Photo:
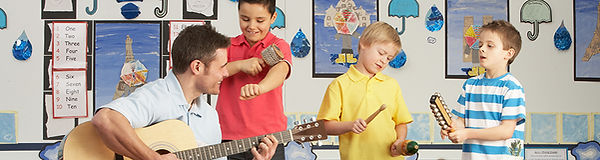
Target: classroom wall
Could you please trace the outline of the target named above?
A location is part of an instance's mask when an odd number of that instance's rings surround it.
[[[600,112],[600,106],[594,101],[600,90],[600,82],[574,81],[574,43],[567,51],[560,51],[553,46],[553,35],[563,19],[573,39],[573,1],[545,0],[552,8],[552,23],[541,23],[538,40],[531,41],[526,38],[526,32],[532,30],[532,24],[519,22],[519,14],[521,6],[525,0],[510,0],[509,20],[521,33],[523,43],[521,51],[510,70],[520,81],[525,88],[527,112]],[[0,74],[4,78],[0,78],[0,110],[10,110],[18,112],[18,143],[51,143],[55,140],[42,140],[42,125],[43,46],[43,22],[41,18],[40,1],[32,0],[9,1],[2,0],[0,6],[8,15],[8,28],[0,30]],[[410,112],[429,112],[428,101],[432,93],[437,91],[446,97],[449,106],[457,106],[455,100],[458,96],[464,79],[444,79],[445,29],[433,33],[424,28],[424,18],[431,4],[436,4],[441,11],[445,12],[444,1],[426,1],[420,0],[419,18],[408,19],[406,25],[407,31],[401,37],[403,48],[407,55],[407,61],[404,67],[397,69],[389,67],[383,73],[397,79]],[[286,112],[318,112],[323,95],[332,78],[312,78],[312,51],[306,58],[293,58],[292,74],[284,84],[284,102]],[[312,44],[312,0],[278,0],[278,5],[286,14],[286,29],[273,32],[290,43],[298,29],[302,29]],[[218,20],[212,22],[218,31],[228,36],[235,36],[240,34],[237,16],[237,4],[228,0],[219,0]],[[98,1],[98,12],[92,16],[85,14],[85,7],[91,6],[91,1],[77,1],[77,20],[125,20],[119,13],[119,8],[124,4],[118,4],[113,1]],[[134,20],[181,20],[182,1],[170,0],[167,17],[159,19],[152,14],[154,7],[159,6],[160,1],[145,1],[140,3],[142,14]],[[33,45],[33,56],[25,61],[16,60],[12,55],[12,45],[24,29]],[[387,11],[388,0],[379,0],[379,19],[395,26],[400,26],[399,19],[388,17]],[[0,155],[31,157],[32,152],[0,152]],[[426,41],[427,36],[437,37],[437,43],[431,44]],[[90,99],[89,108],[93,104]]]

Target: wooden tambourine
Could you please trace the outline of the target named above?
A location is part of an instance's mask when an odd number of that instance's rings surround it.
[[[430,101],[430,108],[435,118],[436,119],[443,130],[447,130],[449,129],[452,122],[452,118],[449,113],[450,112],[440,93],[436,92],[431,96]],[[455,131],[452,129],[453,130],[448,130],[451,132]]]
[[[282,61],[283,61],[284,56],[280,49],[274,44],[273,44],[265,48],[261,53],[263,59],[269,66],[273,66],[278,63]]]

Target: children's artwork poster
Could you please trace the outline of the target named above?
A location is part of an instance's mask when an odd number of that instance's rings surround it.
[[[362,32],[369,24],[378,20],[378,1],[368,0],[313,0],[313,66],[313,77],[336,77],[346,72],[351,65],[356,64],[358,56],[358,41]]]
[[[590,131],[589,128],[590,120],[589,122],[588,118],[590,114],[588,113],[581,114],[579,113],[563,113],[562,116],[562,135],[560,143],[570,143],[575,144],[579,142],[584,142],[588,141],[589,137],[588,136]]]
[[[44,19],[75,19],[76,17],[76,9],[77,3],[76,5],[77,0],[41,0],[42,5],[41,6],[41,18]]]
[[[479,36],[479,29],[481,26],[494,20],[508,20],[508,0],[490,1],[474,1],[452,0],[447,0],[446,3],[446,39],[446,78],[464,78],[464,79],[484,73],[486,71],[479,64],[479,58],[478,54],[479,44],[478,40]]]
[[[169,27],[170,25],[169,38],[169,43],[168,48],[169,56],[170,58],[171,49],[173,41],[177,38],[180,32],[184,29],[189,26],[196,25],[203,25],[207,23],[206,21],[170,21]],[[169,69],[172,68],[172,64],[169,63]],[[173,61],[171,60],[173,59],[169,59],[169,62]]]
[[[217,0],[183,0],[183,19],[192,19],[213,20],[217,20],[217,13],[218,5]]]
[[[574,20],[575,26],[574,37],[575,41],[574,72],[574,79],[577,81],[600,81],[600,53],[600,31],[596,29],[599,24],[598,18],[599,14],[598,9],[600,1],[598,0],[574,0]]]
[[[527,127],[527,143],[548,144],[555,144],[559,142],[559,132],[558,128],[559,124],[558,118],[558,114],[554,113],[528,113],[528,122],[526,123]]]
[[[0,144],[16,144],[17,142],[17,113],[13,111],[0,111]]]
[[[126,96],[130,94],[137,88],[147,83],[155,80],[159,78],[161,69],[161,21],[145,21],[141,22],[95,22],[95,51],[94,56],[95,80],[94,91],[95,89],[94,104],[96,108],[106,104],[117,98]]]

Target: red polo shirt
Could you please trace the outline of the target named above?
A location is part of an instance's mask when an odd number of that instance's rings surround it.
[[[222,138],[225,140],[235,140],[262,135],[282,131],[286,129],[287,119],[283,111],[282,85],[268,92],[249,100],[239,100],[241,87],[247,84],[258,84],[266,75],[270,68],[267,64],[260,73],[254,76],[249,75],[241,71],[224,79],[222,82],[216,108],[218,113],[222,132]],[[282,39],[278,38],[269,32],[264,39],[258,42],[254,46],[250,46],[243,35],[231,38],[231,45],[228,49],[228,62],[248,59],[253,57],[262,58],[261,53],[265,48],[274,43],[279,47],[284,55],[284,59],[289,63],[291,73],[291,52],[289,44]]]

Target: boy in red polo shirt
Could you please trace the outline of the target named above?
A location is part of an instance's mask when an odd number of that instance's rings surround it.
[[[222,82],[216,108],[218,113],[222,132],[223,141],[235,140],[267,134],[282,131],[286,129],[287,119],[283,111],[282,86],[284,80],[289,76],[291,69],[291,53],[290,46],[282,39],[278,38],[269,32],[270,26],[275,20],[277,16],[275,12],[275,0],[239,0],[238,9],[240,27],[242,34],[231,39],[231,45],[228,49],[228,64],[226,66],[230,76],[224,79]],[[262,58],[261,52],[271,44],[274,44],[283,52],[284,60],[272,66],[267,65]],[[236,155],[229,156],[229,159],[252,159],[252,154],[247,152]],[[285,159],[283,152],[283,146],[279,145],[273,159]]]

